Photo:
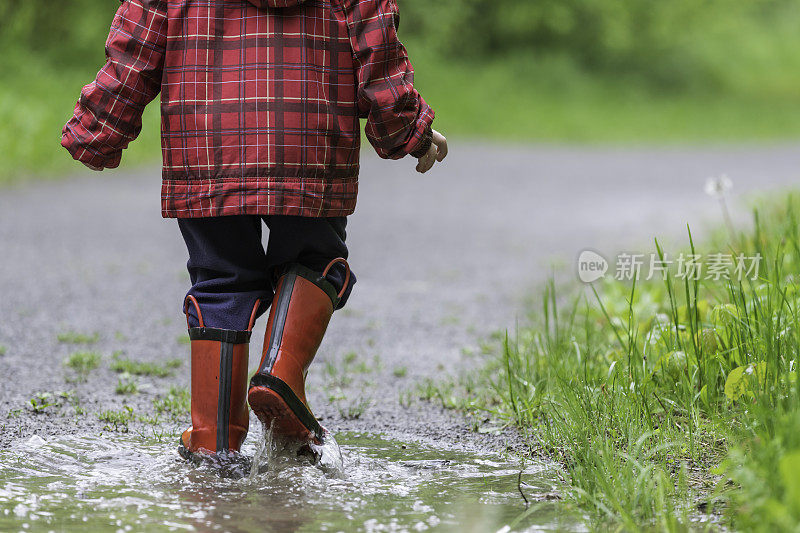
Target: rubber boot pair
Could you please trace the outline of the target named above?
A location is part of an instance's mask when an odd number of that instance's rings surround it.
[[[179,452],[184,458],[193,459],[197,453],[209,454],[239,450],[247,434],[249,419],[247,401],[265,427],[271,427],[277,437],[302,443],[312,442],[323,443],[325,433],[308,406],[305,394],[305,376],[323,338],[332,314],[349,283],[350,271],[346,261],[338,257],[320,274],[298,264],[291,265],[279,279],[270,311],[259,368],[247,386],[247,372],[250,337],[260,303],[254,305],[247,331],[237,331],[205,327],[200,307],[194,297],[187,296],[184,311],[188,311],[189,302],[194,305],[200,326],[188,329],[191,342],[191,409],[192,427],[184,432],[180,440]],[[341,262],[346,268],[345,281],[339,294],[326,278],[332,266]]]

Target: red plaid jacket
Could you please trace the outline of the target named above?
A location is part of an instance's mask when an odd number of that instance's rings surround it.
[[[108,169],[119,165],[122,150],[140,133],[143,108],[161,92],[163,164],[162,209],[163,217],[202,217],[246,214],[320,216],[343,216],[354,212],[359,174],[360,118],[366,118],[366,136],[382,158],[424,155],[430,145],[433,112],[413,87],[413,69],[396,32],[399,14],[395,0],[122,0],[106,44],[107,62],[92,83],[84,87],[72,118],[64,127],[61,144],[79,161]]]

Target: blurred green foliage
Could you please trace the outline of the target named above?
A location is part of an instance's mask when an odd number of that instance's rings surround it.
[[[597,142],[676,141],[783,138],[800,136],[800,93],[800,2],[791,0],[439,0],[398,0],[401,11],[400,34],[416,66],[418,87],[437,112],[437,127],[450,134],[502,139]],[[5,74],[0,82],[0,182],[36,175],[56,176],[67,169],[79,169],[59,146],[60,129],[69,117],[82,88],[104,63],[104,41],[119,0],[24,1],[0,0],[0,68]],[[158,160],[158,105],[151,105],[146,112],[143,133],[122,158],[126,164]]]
[[[119,0],[70,0],[66,2],[0,0],[0,70],[3,74],[0,80],[0,183],[19,182],[32,177],[57,179],[65,171],[82,169],[60,146],[61,129],[71,115],[83,85],[90,82],[104,63],[104,44],[114,13],[119,6]],[[160,143],[157,130],[158,106],[150,106],[146,112],[145,125],[147,130],[125,155],[126,163],[150,162],[158,159]]]
[[[88,61],[93,61],[95,65],[102,64],[104,57],[103,43],[107,34],[114,13],[119,6],[119,0],[70,0],[66,2],[54,2],[47,0],[27,0],[23,2],[8,0],[0,0],[0,42],[4,49],[45,58],[57,68],[66,68],[86,65]]]
[[[623,76],[646,84],[658,91],[684,91],[691,88],[793,95],[800,89],[800,3],[795,0],[672,0],[660,2],[652,0],[444,0],[400,0],[402,36],[412,46],[418,43],[451,60],[475,62],[523,54],[533,57],[566,57],[578,68],[601,75]],[[71,0],[67,2],[0,0],[0,44],[42,56],[63,68],[97,65],[102,61],[102,46],[113,13],[120,3],[116,0]]]
[[[800,77],[800,4],[794,0],[552,0],[521,1],[515,0],[401,0],[402,24],[403,31],[453,59],[470,61],[526,53],[534,57],[566,57],[578,67],[596,74],[627,78],[634,82],[643,82],[656,91],[683,91],[691,89],[708,89],[764,93],[776,95],[797,94]]]

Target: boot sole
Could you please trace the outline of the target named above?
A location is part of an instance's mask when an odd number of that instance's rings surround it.
[[[270,375],[257,374],[253,379],[257,384],[251,387],[248,393],[248,401],[253,412],[266,428],[272,426],[275,434],[295,441],[323,443],[324,431],[312,413],[285,383],[280,379]]]
[[[184,444],[182,438],[179,438],[178,445],[178,452],[180,456],[184,459],[188,461],[194,462],[196,459],[194,453],[188,450]]]
[[[183,442],[183,438],[179,438],[178,445],[178,452],[181,457],[185,460],[198,466],[202,461],[202,457],[200,452],[193,452],[188,449]]]

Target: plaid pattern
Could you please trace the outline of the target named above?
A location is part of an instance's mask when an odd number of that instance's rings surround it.
[[[124,0],[114,19],[106,47],[108,61],[92,83],[84,87],[72,118],[63,129],[62,144],[79,161],[108,169],[119,165],[122,150],[140,133],[143,108],[161,92],[163,164],[162,216],[183,218],[249,214],[317,216],[346,216],[355,209],[359,170],[360,118],[367,118],[366,135],[381,157],[394,159],[424,153],[430,147],[433,112],[413,87],[413,69],[396,32],[399,13],[394,0]]]

